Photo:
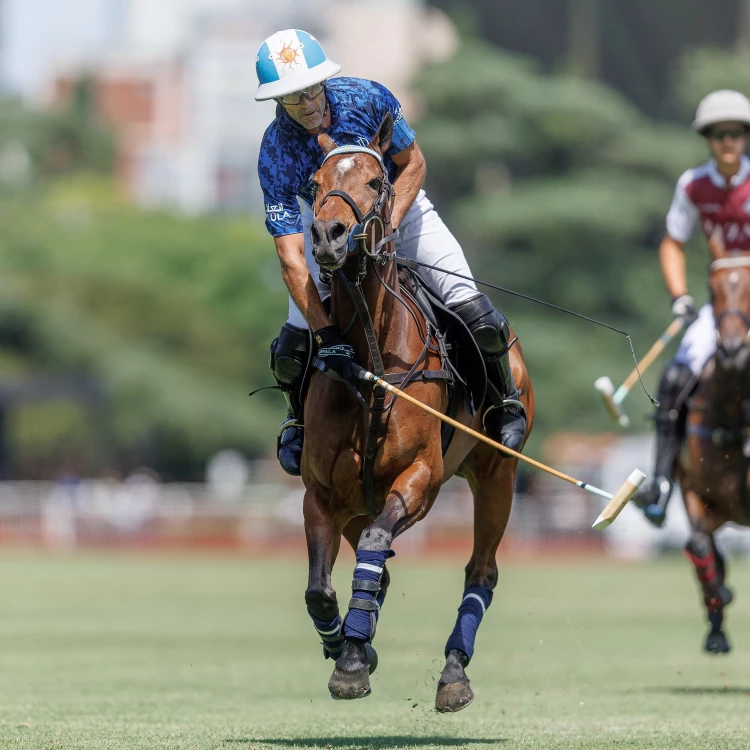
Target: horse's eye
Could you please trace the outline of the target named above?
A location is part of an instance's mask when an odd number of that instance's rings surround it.
[[[376,178],[371,180],[367,183],[370,188],[376,191],[379,191],[382,185],[382,178]]]

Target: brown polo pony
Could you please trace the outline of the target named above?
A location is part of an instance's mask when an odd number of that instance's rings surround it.
[[[443,483],[455,473],[468,481],[474,496],[474,549],[466,570],[466,586],[457,624],[446,649],[446,662],[438,687],[436,705],[440,711],[458,711],[474,700],[465,668],[471,656],[475,632],[497,582],[496,551],[505,531],[512,503],[517,462],[457,431],[444,457],[442,453],[440,422],[399,398],[390,404],[364,384],[358,389],[369,408],[380,398],[382,420],[371,482],[376,510],[374,520],[367,512],[363,471],[371,417],[351,387],[315,370],[305,402],[305,440],[302,461],[305,530],[309,556],[309,581],[305,596],[308,611],[323,642],[324,656],[337,659],[328,687],[333,698],[362,698],[370,693],[369,675],[378,663],[371,641],[390,578],[384,561],[392,555],[391,542],[428,513]],[[331,274],[331,319],[355,349],[357,363],[372,371],[375,366],[373,351],[380,352],[385,373],[405,375],[417,363],[416,372],[440,369],[442,360],[423,315],[400,284],[388,233],[393,191],[381,158],[391,143],[392,118],[387,114],[369,147],[338,147],[326,134],[317,138],[327,158],[313,179],[317,188],[312,239],[317,262]],[[342,621],[330,576],[343,535],[355,551],[357,559],[348,614]],[[446,382],[417,378],[404,385],[412,396],[443,412],[450,401]],[[519,345],[511,347],[512,368],[527,411],[529,432],[534,414],[533,394]],[[368,345],[365,323],[356,308],[352,291],[358,282],[373,334]],[[470,415],[463,403],[456,418],[481,431],[481,414]]]
[[[710,243],[713,260],[710,266],[709,285],[717,335],[717,353],[705,367],[688,408],[686,442],[678,462],[677,472],[692,530],[686,550],[695,567],[703,592],[710,628],[704,647],[709,653],[727,653],[731,647],[723,630],[724,608],[732,601],[732,592],[725,586],[726,564],[715,543],[714,533],[728,521],[750,527],[750,496],[748,492],[750,445],[748,429],[750,425],[750,254],[727,253],[719,235],[715,233]]]

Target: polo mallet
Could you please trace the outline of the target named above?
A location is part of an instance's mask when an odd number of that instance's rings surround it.
[[[615,391],[612,380],[607,376],[603,376],[597,379],[594,385],[595,389],[599,392],[606,407],[613,419],[619,422],[620,426],[625,427],[629,426],[629,419],[622,407],[622,403],[632,387],[639,380],[639,375],[644,373],[662,352],[669,343],[684,326],[683,318],[675,318],[672,322],[629,375],[620,387]]]
[[[593,528],[601,530],[609,526],[637,491],[646,475],[638,469],[633,470],[628,479],[613,495],[592,485],[572,477],[500,444],[487,436],[447,416],[423,403],[368,371],[361,370],[359,377],[363,380],[383,388],[444,422],[501,451],[556,477],[575,485],[593,494],[610,500],[593,525]]]

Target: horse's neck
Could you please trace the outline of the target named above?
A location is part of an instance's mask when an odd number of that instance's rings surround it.
[[[399,285],[395,261],[389,261],[383,266],[374,267],[369,259],[367,272],[361,284],[362,293],[368,309],[377,341],[382,354],[406,354],[406,324],[403,307],[396,298],[386,289],[386,285],[399,295]],[[334,277],[332,288],[332,307],[331,314],[332,322],[342,330],[346,330],[356,313],[355,308],[350,296],[340,279]],[[356,320],[346,338],[354,348],[360,363],[370,362],[369,349],[362,321]],[[349,281],[354,281],[354,269],[345,269]],[[385,284],[380,281],[378,274]]]

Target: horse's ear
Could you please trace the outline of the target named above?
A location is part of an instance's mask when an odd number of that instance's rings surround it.
[[[329,136],[324,133],[318,136],[318,142],[323,151],[325,157],[337,146],[333,139]]]
[[[711,235],[708,241],[709,247],[711,254],[714,259],[723,258],[726,254],[726,249],[721,226],[716,226]]]
[[[370,147],[384,155],[390,147],[392,139],[393,129],[393,118],[390,112],[386,112],[386,114],[381,122],[378,130],[370,144]]]

